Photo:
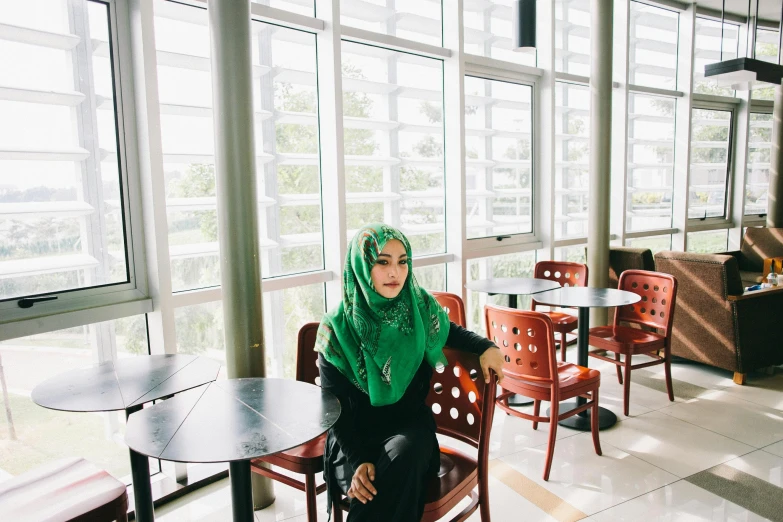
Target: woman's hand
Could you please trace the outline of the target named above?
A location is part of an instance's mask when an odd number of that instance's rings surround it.
[[[504,358],[500,350],[497,346],[493,346],[484,351],[484,352],[480,357],[480,363],[486,383],[490,383],[490,369],[496,373],[498,378],[498,383],[502,382],[504,377],[503,370]]]
[[[347,493],[348,498],[355,498],[364,504],[373,499],[377,492],[372,483],[375,478],[375,468],[373,463],[362,463],[356,470],[352,478],[351,485]]]

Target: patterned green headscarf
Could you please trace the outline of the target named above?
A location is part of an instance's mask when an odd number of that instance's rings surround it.
[[[343,299],[338,307],[325,315],[317,334],[316,350],[369,397],[372,405],[379,406],[395,403],[402,397],[424,358],[432,366],[447,363],[442,351],[449,333],[449,319],[445,311],[427,291],[419,287],[411,267],[399,295],[391,300],[374,291],[370,274],[378,256],[388,241],[394,239],[399,240],[404,246],[410,264],[412,260],[410,243],[401,232],[384,224],[370,224],[359,230],[349,244],[343,275]]]

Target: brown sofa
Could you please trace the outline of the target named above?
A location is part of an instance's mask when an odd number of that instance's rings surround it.
[[[655,263],[658,271],[674,275],[678,281],[678,293],[673,322],[672,355],[704,363],[734,372],[734,382],[744,384],[746,374],[751,371],[783,363],[783,345],[781,331],[783,307],[783,288],[774,288],[744,293],[737,257],[723,254],[701,254],[666,251],[655,254]]]
[[[619,277],[622,272],[629,269],[634,269],[654,271],[655,267],[654,257],[650,249],[646,248],[611,247],[609,258],[609,288],[617,288]]]
[[[747,228],[742,240],[740,251],[725,252],[737,260],[741,279],[744,286],[751,286],[763,281],[767,274],[762,273],[764,259],[783,256],[783,228]]]

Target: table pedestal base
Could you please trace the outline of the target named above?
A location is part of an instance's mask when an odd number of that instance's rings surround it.
[[[561,426],[581,431],[591,431],[591,409],[565,419],[557,423]],[[599,407],[599,430],[607,429],[617,423],[617,417],[613,412],[605,408]],[[560,414],[575,409],[577,405],[575,401],[560,403]],[[550,411],[548,408],[547,412],[548,416]]]
[[[251,476],[250,462],[246,460],[242,461],[229,462],[229,468],[231,488],[233,519],[234,522],[253,522],[254,520],[252,497]]]
[[[509,406],[518,407],[531,405],[535,402],[529,399],[529,398],[522,395],[515,394],[509,397],[508,402]]]

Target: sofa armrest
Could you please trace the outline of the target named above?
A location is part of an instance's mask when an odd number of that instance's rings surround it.
[[[753,271],[750,266],[750,264],[744,254],[739,250],[731,251],[721,253],[721,255],[728,255],[734,257],[737,261],[739,270],[744,271]]]
[[[734,316],[734,304],[727,300],[727,296],[740,294],[743,290],[736,259],[728,255],[664,251],[654,255],[657,271],[674,275],[679,283],[673,315],[671,354],[737,372],[740,367],[737,349],[737,332]]]

